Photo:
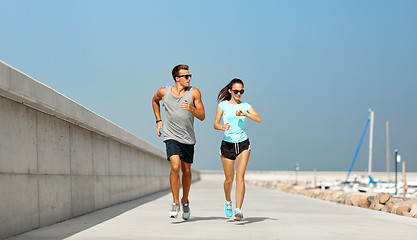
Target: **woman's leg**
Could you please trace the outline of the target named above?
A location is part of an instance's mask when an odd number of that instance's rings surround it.
[[[245,182],[244,178],[246,169],[250,155],[250,150],[245,150],[237,156],[236,161],[236,208],[240,208],[242,207],[245,193]]]
[[[221,156],[222,163],[225,176],[224,187],[224,189],[226,201],[230,202],[231,200],[231,191],[233,186],[234,172],[234,165],[235,161]]]

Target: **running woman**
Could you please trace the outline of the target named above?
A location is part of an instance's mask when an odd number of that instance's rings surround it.
[[[244,83],[239,79],[235,78],[219,92],[217,100],[219,102],[215,118],[214,125],[214,129],[225,131],[223,139],[221,143],[220,151],[223,168],[225,176],[224,187],[225,199],[225,213],[228,218],[233,216],[232,208],[231,193],[233,185],[235,164],[236,161],[236,207],[234,213],[235,217],[234,219],[239,221],[243,219],[242,206],[245,194],[245,183],[244,178],[246,169],[250,155],[250,143],[245,130],[245,119],[248,118],[256,122],[262,122],[261,118],[250,104],[240,100],[244,91]],[[223,125],[219,123],[223,116]]]

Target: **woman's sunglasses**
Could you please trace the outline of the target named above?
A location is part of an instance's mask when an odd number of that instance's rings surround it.
[[[246,91],[242,89],[243,90],[232,90],[234,89],[230,90],[235,94],[239,94],[238,93],[242,94]]]

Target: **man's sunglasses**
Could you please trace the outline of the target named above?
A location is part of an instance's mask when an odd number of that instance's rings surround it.
[[[232,88],[232,90],[234,94],[238,94],[238,93],[242,94],[246,91],[242,89],[243,90],[233,90]]]
[[[187,79],[192,77],[192,74],[188,74],[190,75],[182,75],[176,76],[180,78],[183,77]]]

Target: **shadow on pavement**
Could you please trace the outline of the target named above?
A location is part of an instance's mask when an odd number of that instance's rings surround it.
[[[188,220],[184,220],[180,219],[183,221],[176,222],[172,222],[172,224],[183,224],[191,222],[202,221],[219,220],[226,220],[229,218],[223,217],[193,217],[193,216]],[[180,215],[179,218],[181,218]]]
[[[254,223],[261,222],[269,220],[274,221],[278,221],[278,219],[265,217],[247,217],[240,221],[229,220],[228,222],[233,222],[237,224],[235,225],[245,225]]]
[[[9,240],[28,239],[40,239],[44,240],[61,239],[65,239],[85,230],[116,217],[124,213],[140,206],[148,202],[155,200],[164,196],[170,194],[171,190],[164,190],[159,192],[133,200],[122,203],[104,208],[75,218],[69,219],[65,221],[41,228],[33,230],[29,232],[31,237],[25,236],[25,233],[9,238]]]
[[[185,224],[190,222],[203,221],[219,220],[223,220],[231,223],[235,223],[237,225],[244,225],[249,224],[266,221],[269,220],[273,221],[277,221],[279,219],[264,217],[252,217],[244,218],[244,219],[240,221],[236,221],[232,219],[230,219],[226,217],[192,217],[188,220],[184,220],[177,222],[173,222],[170,224]]]

